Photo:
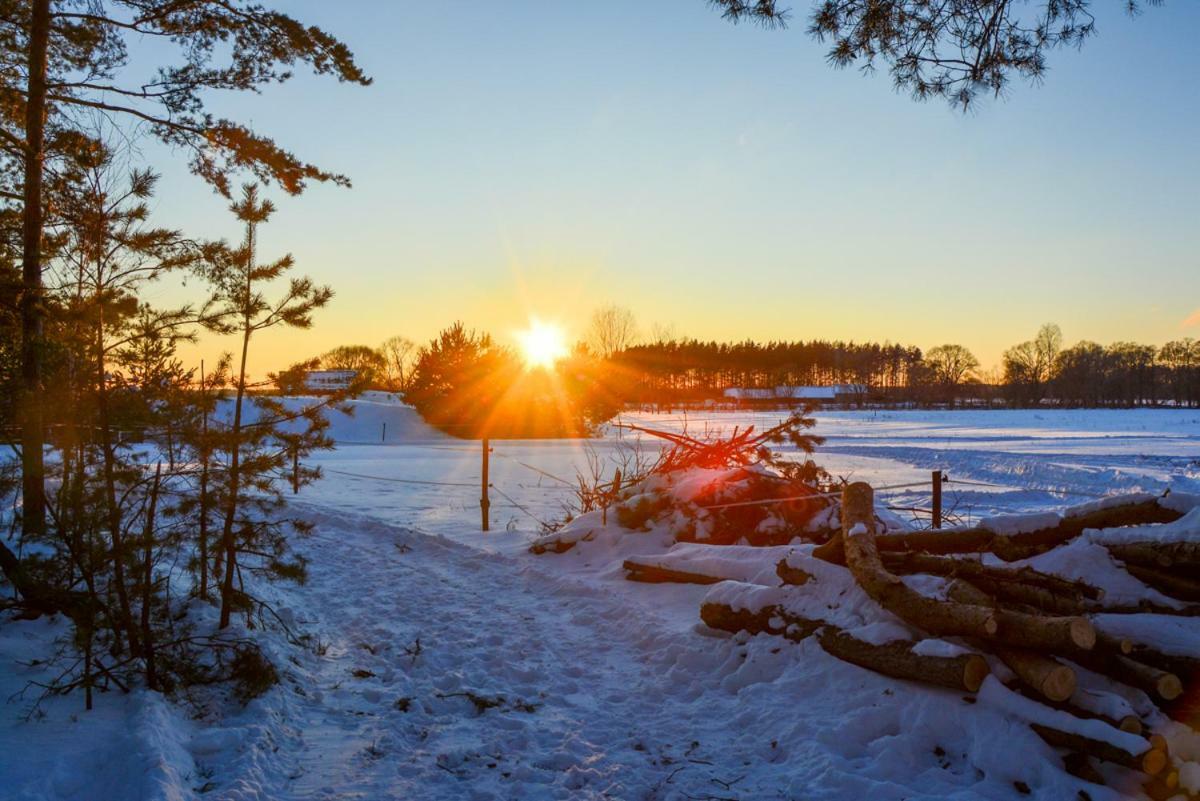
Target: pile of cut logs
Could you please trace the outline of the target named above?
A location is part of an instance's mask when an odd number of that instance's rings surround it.
[[[986,654],[1012,671],[1007,686],[1054,712],[1029,723],[1038,736],[1063,752],[1065,769],[1088,782],[1104,782],[1093,760],[1113,763],[1143,774],[1143,791],[1153,799],[1180,795],[1179,776],[1165,739],[1134,713],[1115,718],[1107,707],[1086,708],[1086,693],[1076,692],[1078,666],[1144,692],[1168,716],[1196,725],[1196,709],[1185,709],[1184,690],[1192,680],[1200,680],[1200,641],[1191,656],[1165,652],[1137,640],[1115,638],[1098,631],[1089,616],[1098,613],[1151,613],[1200,616],[1200,554],[1198,543],[1125,542],[1106,546],[1132,576],[1181,603],[1106,605],[1100,588],[1031,569],[986,564],[980,555],[992,554],[1006,561],[1030,557],[1060,546],[1086,530],[1172,522],[1182,514],[1146,495],[1103,504],[1032,531],[1002,534],[983,526],[877,537],[872,488],[856,482],[843,490],[840,534],[814,550],[812,556],[844,567],[871,600],[912,628],[935,639],[950,638],[957,646],[955,655],[932,655],[913,641],[868,642],[824,620],[800,617],[783,605],[744,609],[735,604],[705,601],[700,614],[707,626],[732,632],[768,633],[798,641],[813,636],[824,650],[837,658],[891,677],[935,684],[974,694],[992,672]],[[636,559],[625,563],[631,580],[714,583],[722,578]],[[945,597],[930,597],[911,588],[901,577],[917,573],[948,579]],[[782,585],[804,585],[812,576],[784,558],[776,570]],[[1087,725],[1052,725],[1065,720]]]

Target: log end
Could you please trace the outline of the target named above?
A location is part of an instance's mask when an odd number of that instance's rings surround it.
[[[982,627],[985,634],[989,636],[993,636],[997,633],[999,626],[997,621],[994,616],[989,616],[984,622]]]
[[[1142,755],[1140,759],[1140,765],[1143,772],[1151,776],[1155,776],[1162,772],[1166,767],[1168,760],[1167,754],[1156,748],[1151,748]]]
[[[1072,619],[1069,627],[1070,637],[1072,642],[1081,649],[1090,651],[1095,645],[1097,637],[1095,629],[1092,623],[1088,619],[1081,617]]]
[[[1140,736],[1143,731],[1143,726],[1139,718],[1134,715],[1127,715],[1119,721],[1118,727],[1121,731]]]
[[[1152,733],[1146,737],[1153,749],[1161,751],[1165,754],[1169,754],[1170,749],[1166,739],[1162,734]]]
[[[1161,698],[1168,701],[1178,698],[1183,693],[1183,688],[1181,680],[1175,675],[1171,673],[1164,673],[1157,681],[1155,685],[1156,691]]]
[[[972,654],[967,657],[964,665],[962,682],[965,689],[969,692],[977,692],[990,672],[989,666],[985,658],[978,654]]]
[[[1058,665],[1046,673],[1041,682],[1040,691],[1045,697],[1052,701],[1061,702],[1068,700],[1074,693],[1076,688],[1076,675],[1073,669],[1064,665]]]

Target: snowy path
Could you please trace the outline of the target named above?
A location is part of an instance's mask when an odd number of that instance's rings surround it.
[[[739,642],[702,636],[693,630],[701,587],[642,588],[619,593],[554,573],[554,565],[526,556],[504,556],[381,523],[311,512],[319,532],[304,548],[314,560],[308,587],[292,596],[307,606],[290,610],[302,621],[320,620],[303,628],[319,636],[324,656],[296,649],[281,652],[286,691],[272,693],[220,728],[196,734],[191,747],[200,774],[211,782],[206,798],[238,799],[575,798],[665,799],[702,798],[836,798],[995,797],[981,775],[935,756],[938,723],[922,735],[921,707],[891,712],[878,708],[881,695],[895,691],[869,674],[837,665],[816,648],[782,648],[770,638]],[[504,698],[497,707],[479,711],[469,694],[486,704]]]

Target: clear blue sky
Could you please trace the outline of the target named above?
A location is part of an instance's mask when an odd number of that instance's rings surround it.
[[[887,75],[833,70],[804,28],[809,2],[795,0],[793,26],[780,32],[726,23],[701,0],[586,2],[309,2],[281,4],[300,19],[323,26],[346,40],[376,83],[367,89],[304,76],[262,95],[217,97],[214,110],[247,121],[319,165],[349,174],[355,188],[316,187],[299,199],[277,197],[280,211],[261,236],[265,256],[292,251],[301,271],[333,285],[338,296],[311,332],[264,337],[255,366],[264,371],[339,343],[375,344],[394,333],[424,340],[457,317],[506,339],[532,315],[557,321],[579,336],[593,307],[614,302],[631,308],[645,328],[656,321],[698,338],[884,338],[928,347],[949,341],[964,343],[988,365],[1047,320],[1060,323],[1067,339],[1163,341],[1200,332],[1184,323],[1200,302],[1200,2],[1173,0],[1131,21],[1112,0],[1095,0],[1100,32],[1081,49],[1052,52],[1044,86],[1014,83],[1006,99],[985,101],[967,115],[894,93]],[[148,146],[166,176],[158,204],[160,220],[202,236],[237,236],[220,198]]]

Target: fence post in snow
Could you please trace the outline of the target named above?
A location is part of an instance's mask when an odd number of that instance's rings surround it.
[[[482,440],[481,499],[480,497],[481,517],[481,527],[483,532],[489,531],[489,511],[490,503],[488,490],[489,486],[489,440],[485,436]]]
[[[941,470],[934,470],[932,473],[932,529],[940,529],[942,526],[942,494],[943,474]]]
[[[386,421],[382,422],[381,437],[381,444],[385,442],[386,438]]]
[[[299,466],[299,459],[298,448],[294,447],[293,450],[292,480],[293,494],[298,494],[300,481]]]

